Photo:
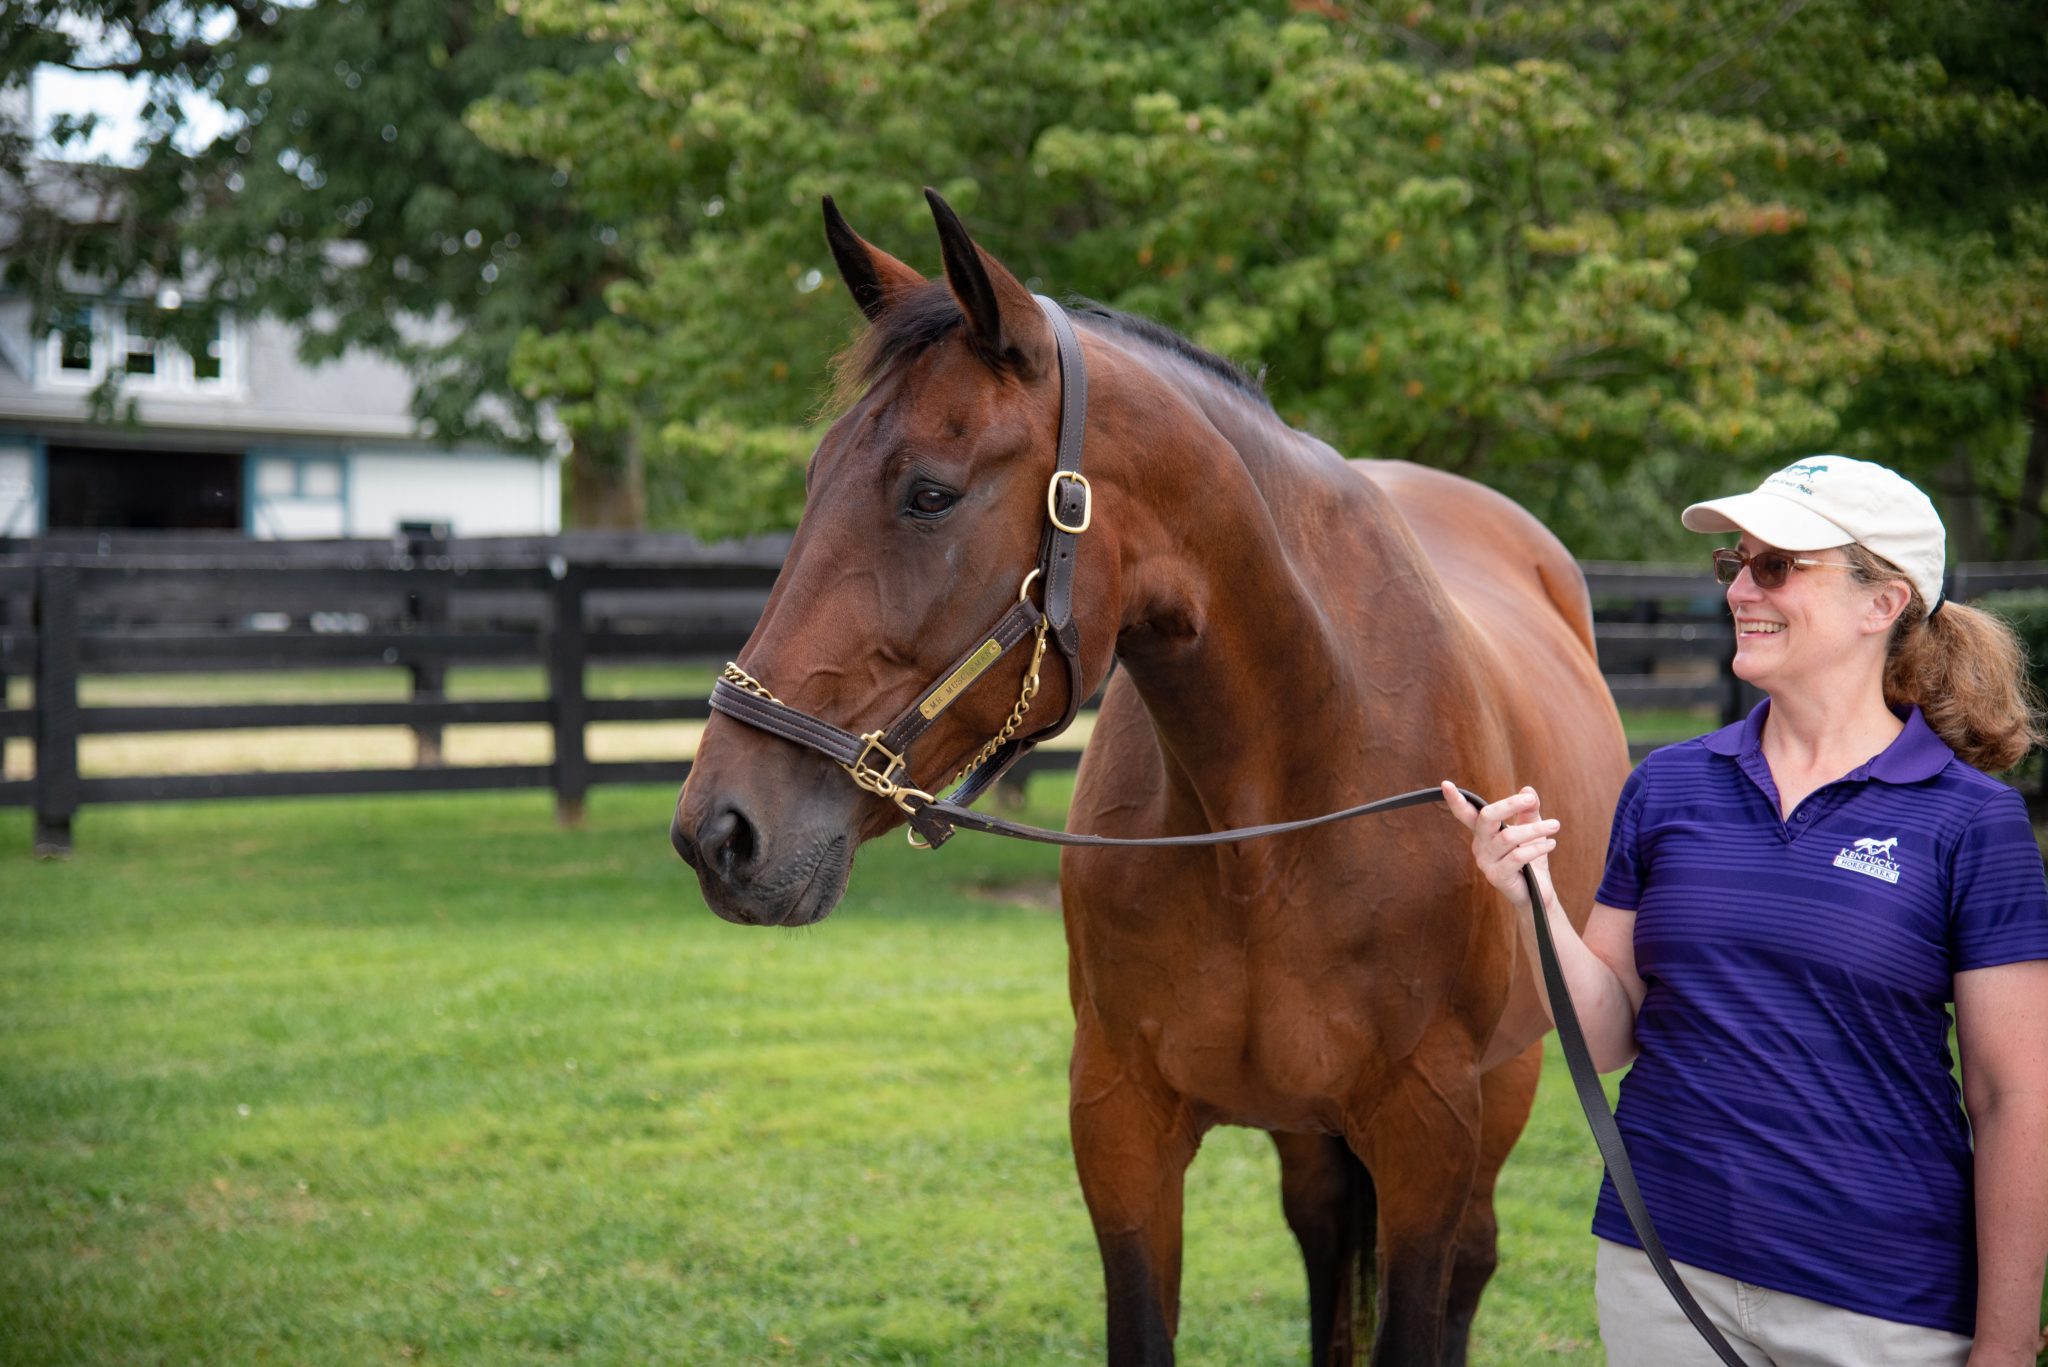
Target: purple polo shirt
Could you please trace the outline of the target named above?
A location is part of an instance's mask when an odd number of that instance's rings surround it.
[[[1976,1288],[1971,1140],[1947,1045],[1956,972],[2048,956],[2048,885],[2023,801],[2013,789],[1961,762],[1913,708],[1900,735],[1876,758],[1807,797],[1786,821],[1760,744],[1768,701],[1740,724],[1651,753],[1628,779],[1618,804],[1599,902],[1635,913],[1635,964],[1648,989],[1634,1029],[1640,1053],[1621,1083],[1617,1114],[1652,1218],[1671,1257],[1727,1276],[1894,1321],[1973,1333]],[[1592,1230],[1608,1240],[1637,1245],[1610,1180],[1604,1180]]]

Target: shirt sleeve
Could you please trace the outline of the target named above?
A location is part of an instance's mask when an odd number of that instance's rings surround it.
[[[2048,880],[2023,800],[2018,792],[2006,787],[1985,802],[1963,830],[1951,860],[1949,908],[1949,943],[1952,973],[2048,956]]]
[[[1596,894],[1596,901],[1619,910],[1637,911],[1648,870],[1640,839],[1642,814],[1647,802],[1647,771],[1650,763],[1646,760],[1632,771],[1621,792],[1613,820],[1603,877]]]

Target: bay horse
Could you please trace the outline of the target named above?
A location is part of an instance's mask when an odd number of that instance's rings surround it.
[[[1597,665],[1585,583],[1565,548],[1523,509],[1476,483],[1408,463],[1352,462],[1284,421],[1243,372],[1156,324],[1094,305],[1071,314],[1085,366],[1088,499],[1072,575],[1072,665],[1032,695],[1020,651],[984,668],[922,736],[905,781],[934,790],[995,734],[1052,725],[1112,673],[1076,781],[1069,828],[1109,835],[1187,834],[1312,815],[1449,777],[1490,796],[1533,782],[1562,826],[1553,879],[1576,921],[1589,911],[1627,748]],[[1104,1266],[1109,1363],[1170,1364],[1178,1324],[1183,1176],[1206,1130],[1223,1123],[1267,1130],[1279,1152],[1282,1208],[1306,1262],[1313,1363],[1422,1364],[1462,1364],[1478,1299],[1496,1264],[1495,1178],[1530,1113],[1548,1021],[1533,974],[1532,932],[1476,873],[1462,827],[1425,810],[1205,849],[1066,850],[1060,875],[1075,1031],[1069,1079],[1072,1150]],[[1062,414],[1062,363],[1048,312],[930,191],[944,274],[931,280],[857,236],[827,199],[827,242],[869,326],[840,364],[845,408],[812,455],[800,528],[735,677],[792,707],[855,732],[907,710],[998,613],[1030,594]],[[671,836],[716,914],[735,923],[788,926],[816,922],[841,899],[857,846],[903,823],[900,805],[847,781],[854,767],[715,713],[678,801]]]

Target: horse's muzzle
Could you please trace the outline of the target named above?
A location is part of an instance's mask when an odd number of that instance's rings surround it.
[[[801,926],[823,919],[842,898],[850,873],[853,841],[844,831],[825,830],[776,841],[774,850],[756,822],[735,801],[715,801],[692,831],[680,805],[671,826],[671,842],[683,860],[695,870],[707,905],[722,919],[742,925]]]

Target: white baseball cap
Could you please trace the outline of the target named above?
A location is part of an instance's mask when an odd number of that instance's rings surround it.
[[[1930,614],[1941,604],[1946,532],[1932,501],[1916,486],[1887,467],[1838,455],[1821,455],[1792,464],[1767,477],[1755,491],[1693,504],[1682,513],[1683,526],[1697,532],[1743,531],[1774,547],[1789,551],[1815,551],[1855,543],[1899,567],[1918,590]]]

